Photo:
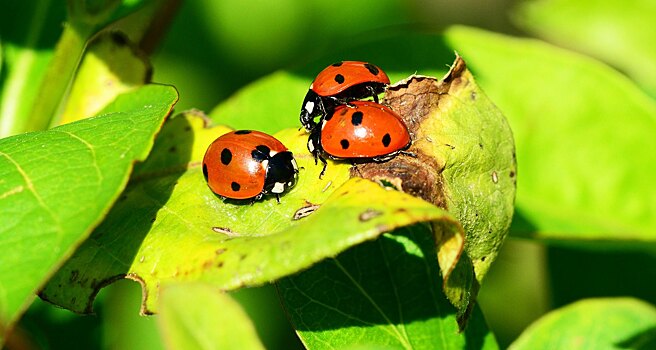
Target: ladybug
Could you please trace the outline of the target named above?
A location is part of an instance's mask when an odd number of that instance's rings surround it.
[[[224,134],[212,142],[205,153],[202,164],[203,174],[211,190],[216,194],[224,198],[242,200],[251,199],[251,203],[262,198],[263,195],[274,194],[280,203],[279,196],[297,182],[298,167],[292,153],[282,143],[272,136],[258,131],[246,130],[239,130]]]
[[[384,91],[390,81],[386,73],[378,67],[370,63],[358,61],[343,61],[328,66],[318,74],[310,86],[302,105],[300,116],[300,122],[306,130],[310,132],[318,125],[314,120],[317,116],[324,117],[329,114],[335,106],[343,104],[353,100],[358,100],[371,96],[377,104],[378,94]]]
[[[321,125],[313,130],[309,137],[307,146],[309,151],[314,155],[316,164],[318,158],[324,164],[320,177],[324,174],[327,164],[324,155],[332,159],[356,159],[369,158],[377,162],[385,162],[411,146],[411,138],[406,125],[399,115],[386,106],[370,101],[353,101],[348,104],[337,106],[331,114],[327,116],[321,121]]]

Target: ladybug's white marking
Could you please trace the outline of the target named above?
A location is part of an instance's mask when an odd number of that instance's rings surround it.
[[[308,149],[311,153],[314,152],[315,148],[312,140],[309,140],[308,143]]]
[[[269,155],[270,158],[277,154],[279,152],[273,151],[275,150],[270,150]]]
[[[307,112],[311,114],[312,113],[314,109],[315,103],[311,101],[309,101],[305,104],[305,108]]]
[[[292,165],[294,170],[298,170],[298,167],[296,162],[295,159],[292,159],[291,162]]]
[[[354,134],[359,138],[365,138],[367,134],[367,129],[363,127],[356,127],[354,130]]]
[[[279,194],[284,192],[285,188],[285,184],[280,182],[276,182],[274,185],[274,186],[271,191],[273,193]]]

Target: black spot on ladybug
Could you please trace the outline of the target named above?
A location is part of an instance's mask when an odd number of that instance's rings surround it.
[[[239,131],[235,131],[234,134],[238,135],[242,135],[249,134],[253,131],[250,130],[237,130]]]
[[[387,133],[383,136],[382,141],[383,145],[386,147],[388,147],[390,145],[391,141],[391,137],[389,133]]]
[[[253,159],[259,162],[261,162],[265,160],[269,157],[270,148],[264,145],[259,145],[251,152],[251,157],[252,155]]]
[[[231,151],[227,148],[224,148],[221,153],[221,160],[222,164],[227,165],[229,165],[232,159],[232,155]]]
[[[345,79],[343,75],[339,74],[337,74],[334,78],[335,81],[340,84],[344,83]]]
[[[379,73],[379,69],[375,66],[369,63],[365,63],[364,65],[367,70],[372,74],[374,75],[378,75]]]
[[[351,121],[352,125],[357,126],[358,126],[362,123],[363,117],[363,113],[359,111],[358,111],[354,113],[353,114],[351,117]]]
[[[338,67],[342,66],[343,62],[340,62],[332,64],[333,67]]]
[[[328,113],[324,118],[325,121],[328,121],[332,119],[333,115],[332,113]]]
[[[264,145],[259,145],[251,152],[251,157],[252,155],[253,159],[259,162],[261,162],[269,158],[270,148]]]
[[[345,150],[349,148],[350,145],[348,140],[344,139],[343,138],[340,142],[341,147]]]
[[[203,175],[205,179],[206,182],[208,179],[208,172],[207,165],[205,164],[203,164],[202,171],[203,171]]]
[[[256,149],[261,152],[265,154],[265,155],[269,155],[270,151],[270,148],[264,145],[260,145],[256,146]]]
[[[231,185],[231,189],[236,192],[240,190],[240,184],[236,182],[232,182]]]

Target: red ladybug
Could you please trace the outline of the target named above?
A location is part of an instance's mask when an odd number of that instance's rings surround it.
[[[352,100],[356,100],[372,96],[375,102],[379,102],[377,94],[381,93],[390,82],[386,73],[376,66],[367,62],[353,61],[343,61],[329,66],[320,72],[314,80],[303,102],[300,115],[301,123],[310,133],[317,124],[314,120],[315,117],[320,116],[324,117],[332,112],[334,107]]]
[[[322,161],[323,167],[320,177],[324,174],[327,164],[324,155],[332,159],[349,159],[370,158],[374,161],[379,162],[387,161],[408,148],[411,143],[410,135],[405,124],[399,115],[386,106],[369,101],[353,101],[346,105],[338,105],[333,112],[322,120],[321,126],[314,129],[308,139],[308,149],[314,156]]]
[[[202,166],[204,176],[211,190],[216,194],[225,198],[242,200],[243,199],[259,200],[264,194],[275,194],[279,203],[279,195],[295,184],[298,172],[297,164],[292,154],[280,141],[269,135],[261,132],[248,130],[239,130],[222,135],[211,144],[204,155]]]

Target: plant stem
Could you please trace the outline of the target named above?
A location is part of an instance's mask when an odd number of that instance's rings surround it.
[[[91,26],[75,25],[66,23],[61,37],[56,46],[54,54],[46,72],[35,101],[34,106],[28,118],[24,120],[24,125],[15,125],[14,129],[24,132],[47,129],[52,123],[59,118],[63,108],[64,101],[70,89],[70,86],[83,54],[87,40],[92,31]]]

